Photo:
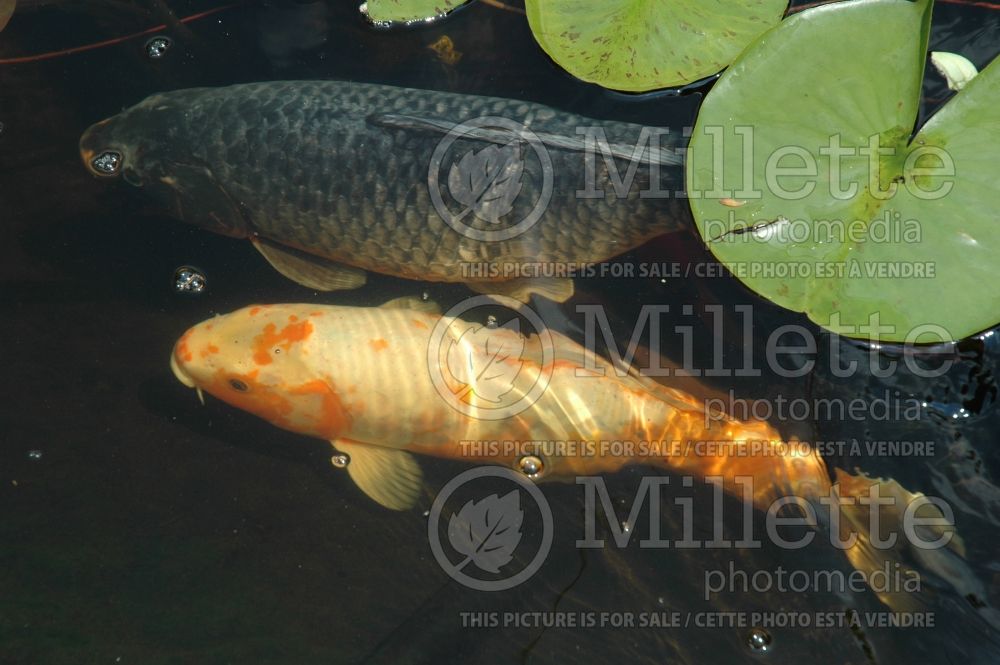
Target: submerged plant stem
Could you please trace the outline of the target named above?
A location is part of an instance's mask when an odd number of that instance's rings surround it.
[[[168,25],[162,24],[136,33],[75,47],[27,56],[0,59],[0,65],[32,62],[50,59],[96,49],[124,42],[136,38],[165,30]],[[179,19],[178,23],[185,24],[232,8],[243,4],[238,2],[225,5],[201,12]]]

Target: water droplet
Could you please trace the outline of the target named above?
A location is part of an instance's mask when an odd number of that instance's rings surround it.
[[[91,164],[95,171],[101,174],[110,175],[116,174],[120,169],[122,157],[120,153],[113,151],[104,151],[92,160]]]
[[[29,451],[28,451],[27,455],[29,459],[34,460],[41,460],[43,456],[43,450],[34,449]]]
[[[527,455],[518,460],[517,465],[520,471],[530,478],[535,478],[542,474],[544,470],[544,462],[540,457],[532,455]]]
[[[486,327],[490,329],[496,329],[498,326],[498,322],[496,317],[492,315],[488,315],[486,323]]]
[[[178,293],[199,294],[203,292],[207,284],[207,280],[204,274],[196,268],[189,266],[181,266],[175,270],[174,281],[175,289]]]
[[[148,57],[152,59],[157,59],[162,58],[170,47],[172,43],[169,38],[162,36],[158,36],[149,40],[145,46],[145,51]]]
[[[753,628],[748,635],[746,642],[749,648],[753,651],[759,653],[765,653],[770,650],[772,643],[772,637],[768,632],[761,628]]]
[[[331,462],[335,467],[340,468],[345,468],[349,465],[350,461],[350,457],[348,455],[341,453],[331,456]]]

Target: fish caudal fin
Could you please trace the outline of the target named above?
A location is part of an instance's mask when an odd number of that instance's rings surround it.
[[[929,571],[948,583],[964,598],[985,599],[985,591],[965,560],[965,546],[953,523],[933,500],[920,493],[911,493],[893,479],[872,478],[863,474],[853,475],[836,468],[836,480],[832,493],[840,502],[839,519],[832,520],[830,526],[839,530],[842,542],[847,543],[846,554],[854,568],[863,573],[870,586],[882,602],[895,611],[916,611],[925,605],[924,584],[916,568]],[[876,579],[884,584],[875,584]]]
[[[413,457],[405,451],[342,440],[335,440],[330,443],[338,450],[348,455],[350,459],[347,465],[349,476],[364,493],[381,505],[392,510],[405,510],[411,508],[416,502],[422,488],[422,473],[419,466]]]
[[[343,265],[257,237],[251,239],[255,247],[276,270],[286,277],[308,288],[323,291],[347,290],[358,288],[366,283],[366,274],[363,270]]]
[[[574,287],[572,279],[555,277],[540,277],[487,282],[473,282],[467,283],[468,287],[476,292],[488,295],[499,295],[509,297],[524,303],[528,303],[532,294],[537,294],[555,302],[564,302],[572,297],[574,293]]]

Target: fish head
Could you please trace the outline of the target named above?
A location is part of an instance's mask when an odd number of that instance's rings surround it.
[[[316,331],[316,320],[310,316],[308,306],[292,305],[250,306],[206,321],[189,329],[174,346],[170,362],[174,375],[180,382],[291,431],[331,439],[344,435],[350,424],[350,416],[331,377],[324,373],[315,345],[311,341]]]
[[[161,161],[150,147],[160,141],[158,126],[163,124],[166,116],[163,112],[165,108],[158,110],[168,99],[166,95],[154,95],[141,103],[89,127],[81,136],[79,148],[83,164],[93,175],[104,178],[115,178],[120,177],[130,184],[139,187],[146,185],[162,171]]]
[[[194,104],[190,98],[191,90],[153,95],[140,103],[89,127],[82,135],[79,144],[80,157],[88,171],[97,177],[109,179],[120,178],[166,206],[174,216],[184,221],[227,236],[245,238],[251,235],[247,222],[239,206],[219,183],[207,159],[200,153],[203,139],[196,130],[198,123],[188,119]]]

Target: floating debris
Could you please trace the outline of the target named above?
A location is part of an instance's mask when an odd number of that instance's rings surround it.
[[[497,318],[493,315],[488,315],[485,326],[490,329],[494,329],[498,328],[498,323]]]
[[[37,461],[42,459],[43,455],[43,451],[38,449],[34,449],[28,451],[27,455],[29,459]]]
[[[935,51],[930,53],[930,61],[941,75],[945,78],[949,89],[956,91],[960,90],[977,75],[978,71],[974,64],[964,57],[955,53],[939,51]]]
[[[434,51],[440,61],[447,65],[452,66],[456,64],[461,60],[463,53],[455,50],[453,41],[446,35],[441,37],[426,48]]]

